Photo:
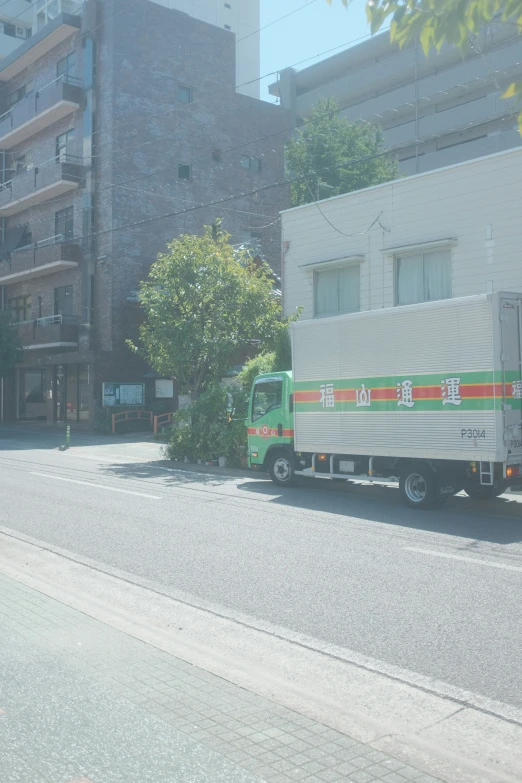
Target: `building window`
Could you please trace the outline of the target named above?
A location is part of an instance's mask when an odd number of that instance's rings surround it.
[[[240,161],[242,168],[248,170],[260,172],[261,168],[261,159],[249,156],[241,156]]]
[[[16,247],[18,249],[27,247],[33,244],[33,239],[32,232],[29,230],[27,224],[24,228],[23,233]]]
[[[74,51],[57,61],[57,77],[64,76],[66,77],[75,75],[76,65],[76,55]]]
[[[61,235],[65,240],[73,238],[74,232],[74,211],[72,206],[55,212],[55,236]]]
[[[8,300],[9,307],[11,311],[14,322],[21,322],[30,320],[31,312],[31,298],[30,294],[25,296],[19,296]]]
[[[23,371],[24,379],[24,403],[41,403],[45,402],[45,370],[27,370]]]
[[[73,315],[73,285],[58,287],[54,289],[54,315]]]
[[[34,86],[33,80],[31,80],[12,92],[9,96],[8,100],[10,107],[12,107],[25,98],[30,96],[33,92]]]
[[[191,179],[191,166],[188,164],[178,164],[178,179],[189,180]]]
[[[31,149],[30,151],[12,158],[6,171],[7,179],[17,176],[33,168],[32,151]]]
[[[74,129],[71,129],[66,132],[56,137],[56,162],[66,162],[68,157],[71,155],[74,142],[75,134]]]
[[[178,85],[178,101],[185,103],[191,103],[193,99],[192,96],[192,88],[188,86]]]
[[[314,272],[314,313],[315,317],[328,316],[360,311],[360,265],[352,265],[343,267]]]
[[[405,305],[451,298],[452,294],[451,273],[451,253],[449,249],[434,251],[409,255],[395,258],[396,282],[396,305]]]

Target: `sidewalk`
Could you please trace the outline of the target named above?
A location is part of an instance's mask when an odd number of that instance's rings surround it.
[[[305,781],[309,783],[335,783],[339,781],[358,783],[407,783],[437,783],[436,779],[350,738],[146,644],[11,579],[0,574],[0,778],[3,783],[244,783]]]

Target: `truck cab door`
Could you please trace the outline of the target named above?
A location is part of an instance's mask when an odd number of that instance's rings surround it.
[[[258,379],[254,384],[251,400],[249,415],[248,430],[249,459],[251,464],[262,464],[264,460],[269,447],[280,442],[284,442],[285,419],[288,415],[283,404],[285,389],[284,376],[271,376]]]

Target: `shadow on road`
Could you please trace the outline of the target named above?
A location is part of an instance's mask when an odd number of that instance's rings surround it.
[[[163,485],[172,488],[199,485],[207,489],[223,487],[238,479],[236,486],[243,498],[261,496],[264,502],[291,509],[338,515],[381,525],[410,528],[450,535],[473,540],[462,543],[462,551],[473,551],[474,542],[487,542],[505,545],[522,541],[522,503],[513,498],[505,496],[486,502],[475,501],[463,495],[452,497],[443,509],[431,511],[416,511],[403,506],[397,488],[378,485],[339,483],[302,479],[296,487],[280,488],[265,479],[251,478],[243,471],[228,471],[228,475],[217,473],[209,474],[181,469],[175,472],[165,470],[166,462],[159,462],[103,465],[102,470],[105,474],[125,479],[156,479],[161,476]]]

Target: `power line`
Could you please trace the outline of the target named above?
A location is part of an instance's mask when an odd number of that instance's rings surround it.
[[[296,176],[259,187],[253,190],[229,196],[216,200],[201,204],[182,210],[168,213],[139,221],[77,237],[76,241],[113,233],[117,231],[130,229],[153,223],[157,221],[182,215],[202,209],[215,206],[220,206],[231,201],[268,191],[273,188],[287,186],[293,182],[299,180],[301,176]],[[411,141],[406,145],[399,145],[393,148],[357,158],[348,160],[314,171],[307,172],[306,177],[312,174],[317,175],[324,172],[338,168],[348,168],[370,160],[394,153],[406,146],[412,146]],[[399,180],[391,180],[395,182]]]
[[[308,2],[294,10],[279,18],[246,35],[241,38],[236,40],[236,44],[238,44],[242,41],[258,33],[267,28],[272,26],[281,21],[314,4],[318,0],[311,0]]]
[[[439,133],[431,134],[405,142],[399,145],[369,155],[351,159],[317,170],[311,170],[304,175],[300,175],[258,187],[253,190],[228,196],[208,203],[196,204],[188,209],[159,216],[134,224],[128,224],[100,232],[96,232],[75,238],[77,241],[116,231],[154,221],[185,214],[204,208],[221,205],[230,201],[248,197],[273,188],[289,185],[293,182],[339,168],[349,168],[372,159],[396,154],[403,150],[456,133],[463,132],[472,128],[477,128],[499,119],[509,119],[519,112],[513,108],[510,112],[494,115],[490,115],[478,123],[472,122],[451,128]],[[138,176],[120,183],[111,183],[96,191],[98,194],[108,190],[163,173],[166,169]],[[67,195],[53,200],[54,204],[70,200],[71,196]],[[139,193],[144,192],[140,189],[132,189]],[[102,180],[94,180],[101,184]],[[165,196],[175,199],[175,196]]]

